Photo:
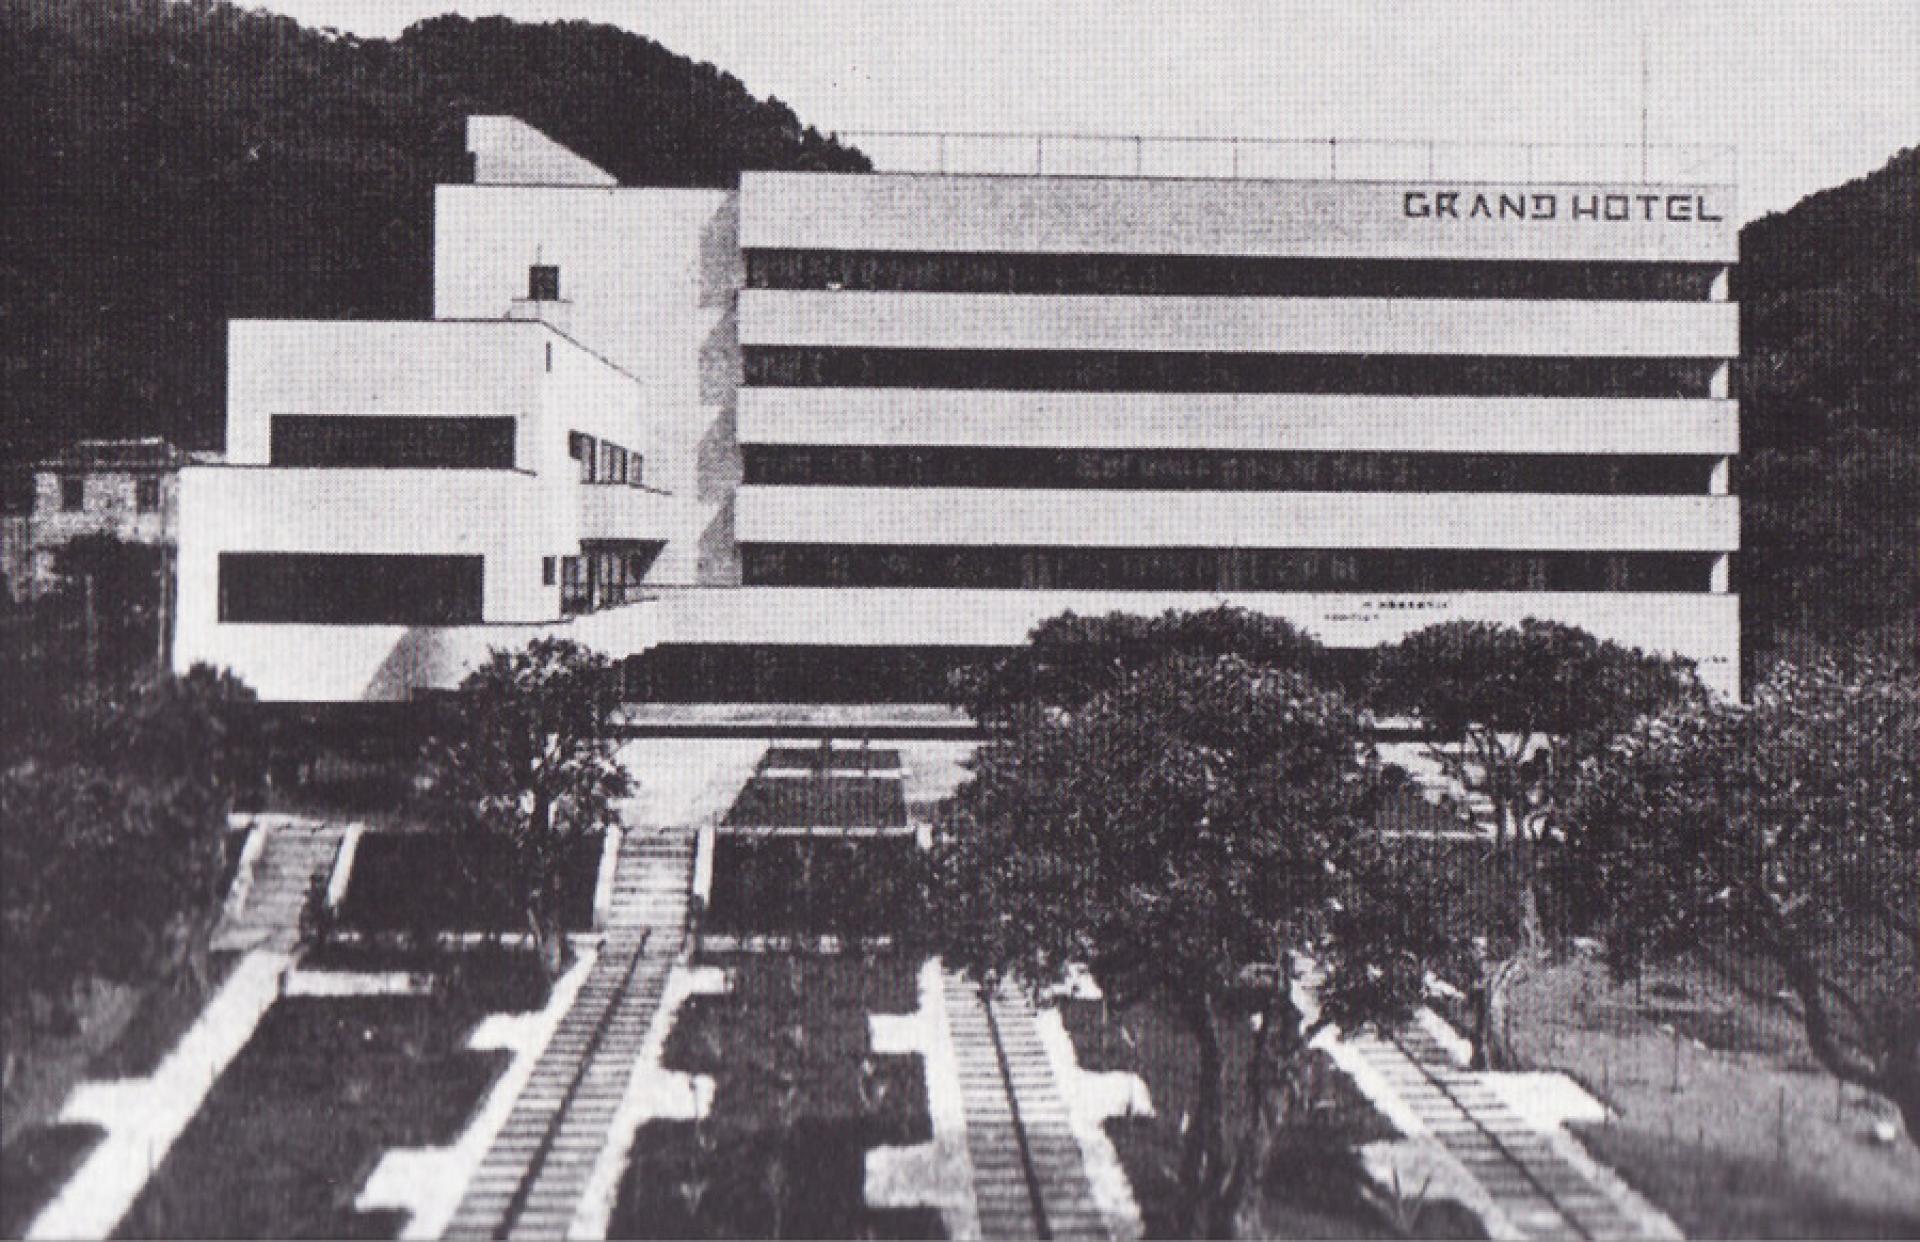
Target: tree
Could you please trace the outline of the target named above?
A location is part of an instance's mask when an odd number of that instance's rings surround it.
[[[1059,981],[1069,964],[1084,963],[1113,1002],[1153,1001],[1176,1015],[1197,1043],[1200,1102],[1186,1134],[1181,1173],[1187,1228],[1196,1235],[1228,1235],[1246,1191],[1260,1180],[1276,1127],[1285,1120],[1316,1024],[1398,1019],[1418,1002],[1427,970],[1446,945],[1416,893],[1420,887],[1370,830],[1374,783],[1360,718],[1344,699],[1295,672],[1261,668],[1235,656],[1175,655],[1118,676],[1071,712],[1041,701],[995,715],[966,782],[938,827],[929,859],[932,947],[984,987],[1011,979],[1035,988]],[[1325,973],[1313,1020],[1295,984],[1314,967]]]
[[[1474,1040],[1477,1060],[1494,1065],[1504,1060],[1499,1038],[1505,991],[1526,959],[1540,952],[1545,934],[1538,905],[1537,862],[1541,846],[1577,830],[1561,812],[1566,778],[1583,756],[1591,755],[1641,717],[1702,693],[1689,664],[1603,641],[1573,626],[1528,618],[1518,628],[1485,622],[1453,621],[1421,629],[1383,651],[1374,671],[1374,703],[1385,711],[1410,714],[1430,738],[1429,754],[1453,782],[1488,805],[1498,892],[1491,924],[1482,929],[1488,951],[1472,989],[1479,1025]]]
[[[245,713],[254,696],[235,678],[200,665],[181,677],[159,677],[100,693],[74,694],[33,735],[9,738],[9,763],[0,778],[0,986],[9,1052],[51,1017],[70,1016],[76,989],[94,979],[130,984],[165,983],[198,990],[206,985],[208,943],[223,902],[230,842],[226,820],[234,797],[259,780],[260,772]]]
[[[618,823],[613,801],[630,793],[631,780],[613,755],[618,743],[607,724],[620,699],[617,671],[607,658],[569,640],[542,638],[517,651],[497,650],[461,682],[458,705],[445,715],[425,754],[431,797],[444,817],[463,835],[502,843],[509,861],[509,882],[548,974],[557,977],[566,964],[568,951],[560,910],[563,863],[580,839]]]
[[[1572,861],[1608,904],[1606,947],[1613,968],[1629,976],[1651,959],[1701,952],[1736,970],[1767,967],[1795,998],[1812,1051],[1821,1064],[1844,1081],[1881,1093],[1901,1109],[1909,1137],[1920,1143],[1920,745],[1920,677],[1871,658],[1850,668],[1830,659],[1805,667],[1781,665],[1754,691],[1751,707],[1693,704],[1665,714],[1622,739],[1581,771],[1571,803],[1588,828]]]
[[[952,686],[954,701],[983,723],[1037,703],[1070,710],[1119,683],[1129,672],[1177,654],[1200,656],[1233,655],[1256,665],[1318,672],[1325,666],[1326,651],[1316,640],[1283,619],[1237,607],[1224,605],[1197,611],[1170,610],[1155,617],[1118,612],[1095,617],[1066,612],[1043,621],[1031,632],[1028,642],[991,664],[960,671]]]

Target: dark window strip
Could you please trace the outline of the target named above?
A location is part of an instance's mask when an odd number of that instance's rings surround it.
[[[746,251],[748,286],[760,289],[1090,295],[1254,296],[1660,301],[1706,301],[1725,264],[1674,262],[1462,260],[1171,255],[1049,254],[762,249]]]
[[[220,553],[218,565],[218,610],[221,623],[380,624],[429,625],[471,624],[482,621],[485,564],[481,556],[275,553]]]
[[[376,467],[512,469],[515,464],[516,421],[510,417],[447,417],[273,415],[270,426],[270,462],[277,466],[310,467]]]
[[[788,544],[747,543],[740,546],[744,584],[770,586],[1099,590],[1452,592],[1467,591],[1610,591],[1703,592],[1709,590],[1714,553],[1619,553],[1393,549],[1134,548]]]
[[[906,487],[1263,491],[1472,492],[1681,495],[1707,493],[1714,459],[1708,457],[1643,455],[1557,455],[1149,449],[1066,449],[933,446],[812,446],[750,444],[742,447],[746,484]]]
[[[1652,398],[1709,398],[1712,377],[1725,360],[1588,357],[1274,354],[1023,350],[937,350],[757,345],[743,349],[746,384],[753,386],[835,387],[1116,392],[1278,392],[1379,395]]]

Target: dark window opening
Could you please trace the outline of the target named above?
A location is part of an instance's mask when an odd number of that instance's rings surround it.
[[[474,624],[482,620],[484,593],[484,560],[481,556],[272,553],[221,553],[218,564],[218,610],[221,623],[385,624],[420,625]]]
[[[585,546],[580,555],[562,558],[562,587],[561,610],[563,614],[573,615],[621,605],[641,598],[644,578],[663,545],[610,544]]]
[[[512,417],[471,418],[326,416],[275,415],[270,424],[270,461],[276,465],[306,467],[363,467],[512,469],[515,464],[516,423]]]
[[[136,479],[135,490],[136,510],[143,513],[154,512],[160,508],[161,500],[161,484],[159,478],[149,477]]]
[[[556,558],[552,556],[546,556],[541,559],[541,580],[543,586],[553,586],[556,582]]]
[[[762,289],[1097,295],[1245,296],[1662,301],[1706,301],[1725,265],[1717,263],[1602,261],[1385,259],[1242,256],[851,251],[819,250],[748,250],[747,287]]]
[[[569,435],[569,455],[580,463],[580,482],[591,483],[597,481],[598,459],[598,445],[594,437],[582,433],[574,432]]]
[[[78,476],[68,476],[60,479],[60,507],[63,512],[73,512],[83,510],[85,502],[85,478]]]
[[[1312,591],[1399,593],[1543,591],[1707,592],[1714,553],[1621,553],[1390,549],[1146,548],[860,545],[749,543],[740,545],[743,584],[767,586],[940,588],[969,589],[1109,589],[1225,592]]]
[[[1440,491],[1599,494],[1707,494],[1715,459],[1701,456],[1405,453],[1154,449],[1062,449],[932,446],[807,446],[750,444],[742,447],[745,484],[902,487],[1288,491],[1418,492]]]
[[[547,265],[534,265],[529,267],[528,298],[533,301],[560,301],[560,270],[557,266]]]
[[[939,388],[943,389],[1123,392],[1277,392],[1394,395],[1655,398],[1706,398],[1712,396],[1712,379],[1725,360],[1590,357],[1274,354],[1167,352],[1003,350],[938,350],[762,345],[743,349],[745,380],[751,386]]]

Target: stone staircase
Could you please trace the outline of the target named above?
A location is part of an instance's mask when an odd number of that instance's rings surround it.
[[[1459,1068],[1445,1049],[1428,1033],[1411,1026],[1387,1040],[1371,1034],[1350,1040],[1370,1066],[1398,1093],[1439,1143],[1482,1185],[1502,1213],[1527,1237],[1543,1238],[1626,1239],[1647,1236],[1645,1227],[1557,1150],[1551,1138],[1514,1111],[1479,1075]]]
[[[259,849],[250,869],[237,876],[234,884],[248,886],[226,910],[211,939],[211,948],[219,951],[260,949],[287,953],[298,944],[300,917],[314,879],[330,874],[346,832],[342,825],[290,824],[259,825],[252,830],[261,835]]]
[[[573,1003],[540,1056],[528,1082],[467,1187],[445,1235],[450,1238],[565,1238],[576,1214],[658,1011],[665,985],[684,945],[693,856],[692,834],[662,835],[623,841],[617,860],[607,931],[599,953]]]
[[[1014,1238],[1104,1238],[1107,1232],[1088,1185],[1082,1152],[1071,1131],[1068,1112],[1039,1039],[1034,1011],[1024,997],[1005,992],[988,1006],[972,983],[950,973],[944,980],[946,1009],[957,1061],[982,1236]]]

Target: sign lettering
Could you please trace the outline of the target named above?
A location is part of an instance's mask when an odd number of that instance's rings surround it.
[[[1415,219],[1471,219],[1545,221],[1565,217],[1574,221],[1615,222],[1645,221],[1722,223],[1725,217],[1710,210],[1705,194],[1660,194],[1528,192],[1413,189],[1402,192],[1403,217]]]

